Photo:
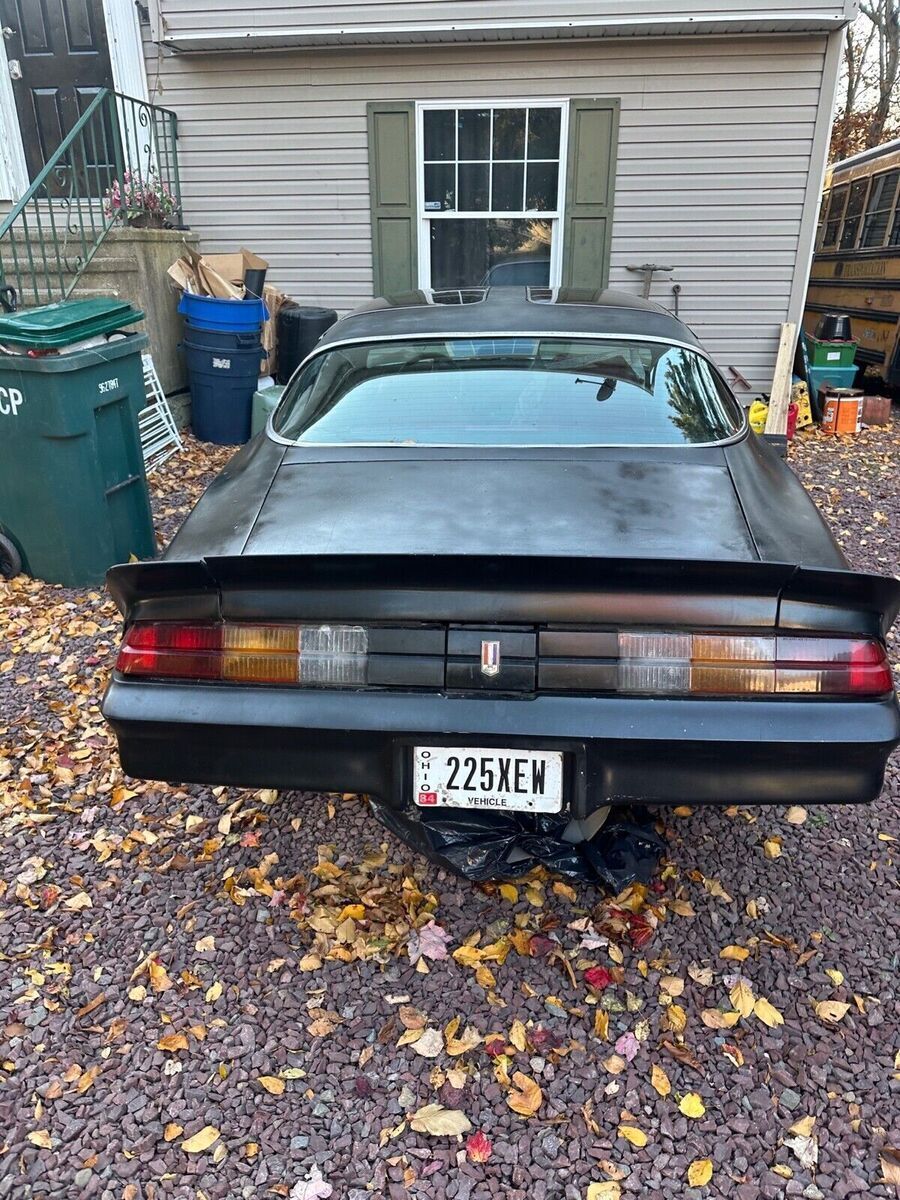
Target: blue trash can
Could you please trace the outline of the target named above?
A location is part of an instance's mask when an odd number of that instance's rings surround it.
[[[268,318],[268,311],[263,301],[257,298],[239,299],[225,299],[184,292],[178,306],[178,312],[185,316],[187,323],[196,329],[203,329],[215,331],[246,332],[259,329]]]
[[[213,331],[197,331],[188,325],[182,348],[186,358],[192,405],[191,422],[194,434],[201,440],[221,445],[236,445],[246,443],[250,438],[253,395],[257,388],[261,360],[264,353],[258,334],[229,334]]]

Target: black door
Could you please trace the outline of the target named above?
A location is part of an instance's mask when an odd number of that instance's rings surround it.
[[[101,87],[112,88],[111,66],[101,0],[0,0],[0,11],[29,176],[33,181]],[[98,153],[97,159],[109,158],[105,153]]]

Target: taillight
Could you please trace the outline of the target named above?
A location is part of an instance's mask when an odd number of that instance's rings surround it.
[[[619,632],[618,641],[617,691],[621,692],[726,695],[769,694],[880,695],[891,692],[894,683],[883,644],[873,640],[803,636],[753,636],[662,632]]]
[[[362,626],[214,623],[137,622],[128,629],[115,668],[127,676],[230,681],[234,682],[299,684],[309,686],[350,686],[366,684],[368,633]]]

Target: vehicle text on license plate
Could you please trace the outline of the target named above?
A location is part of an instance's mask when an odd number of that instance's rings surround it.
[[[505,811],[558,812],[562,807],[563,753],[548,751],[503,750],[494,748],[425,746],[415,748],[413,786],[415,803],[422,807],[450,806]]]

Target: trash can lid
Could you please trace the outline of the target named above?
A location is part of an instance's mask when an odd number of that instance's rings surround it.
[[[133,307],[129,302],[112,298],[95,297],[64,301],[0,316],[0,342],[34,349],[51,349],[60,348],[132,324],[143,319],[143,312]]]

